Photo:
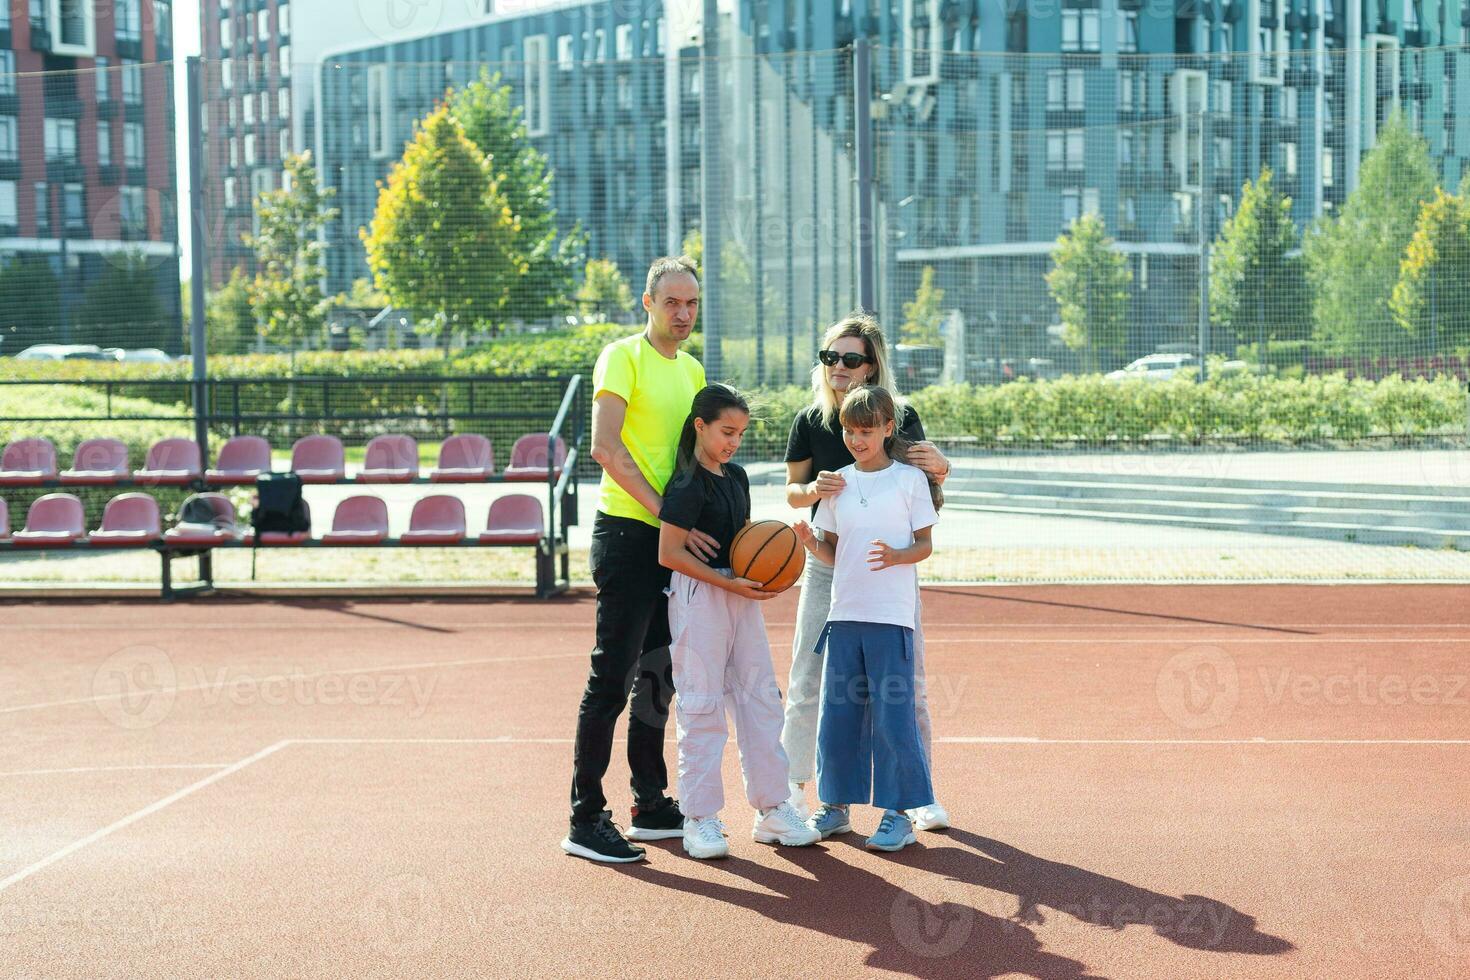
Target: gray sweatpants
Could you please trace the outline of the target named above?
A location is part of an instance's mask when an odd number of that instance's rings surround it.
[[[782,743],[789,761],[790,781],[806,783],[816,778],[815,762],[822,679],[824,670],[823,660],[814,650],[830,613],[833,567],[809,556],[802,576],[793,646],[793,659],[785,711]],[[916,714],[925,758],[932,773],[932,727],[927,701],[921,606],[917,606],[914,638]]]

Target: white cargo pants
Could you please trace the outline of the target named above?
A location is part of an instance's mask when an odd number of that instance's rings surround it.
[[[689,817],[714,817],[724,804],[721,762],[728,735],[726,713],[733,714],[747,799],[757,810],[775,806],[789,796],[787,758],[781,744],[783,712],[760,604],[675,572],[670,579],[669,608],[678,744],[678,792],[682,811]]]

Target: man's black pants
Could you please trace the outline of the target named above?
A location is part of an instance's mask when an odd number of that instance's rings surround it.
[[[591,656],[591,669],[578,714],[571,799],[573,821],[595,821],[608,806],[601,783],[609,764],[616,721],[632,695],[632,710],[628,726],[628,756],[634,804],[652,805],[662,800],[669,781],[664,756],[664,730],[673,693],[666,589],[671,572],[658,564],[658,529],[638,520],[609,516],[598,511],[593,526],[590,561],[596,589],[596,646]]]

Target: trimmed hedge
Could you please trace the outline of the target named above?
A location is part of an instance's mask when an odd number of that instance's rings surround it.
[[[1037,381],[1026,378],[1000,386],[947,385],[926,388],[910,394],[932,438],[979,447],[1064,444],[1108,446],[1165,442],[1196,444],[1212,442],[1282,444],[1349,442],[1378,437],[1415,438],[1466,433],[1465,387],[1454,378],[1351,380],[1340,374],[1295,378],[1237,373],[1199,384],[1191,380],[1113,382],[1096,375]],[[371,421],[339,424],[332,429],[353,443],[390,430],[428,436],[432,426],[412,420],[440,410],[442,391],[433,385],[406,385],[393,380],[408,375],[532,376],[556,380],[580,372],[588,382],[598,352],[607,342],[630,332],[625,325],[596,325],[556,334],[511,336],[445,359],[440,351],[316,352],[296,356],[296,381],[260,382],[242,388],[242,404],[255,411],[324,412],[320,388],[312,387],[310,377],[359,379],[350,396]],[[114,379],[114,406],[121,396],[175,404],[180,388],[147,383],[152,379],[187,379],[190,366],[81,362],[28,362],[5,359],[0,364],[6,376],[51,380]],[[779,459],[793,415],[810,401],[808,388],[793,386],[751,392],[754,414],[743,459]],[[285,376],[291,366],[285,355],[241,355],[210,359],[211,373],[216,378],[250,379]],[[559,383],[546,381],[508,382],[493,389],[496,403],[552,415],[559,400]],[[509,441],[525,423],[465,423],[458,431],[482,431],[496,441],[498,456],[508,453]],[[127,423],[140,429],[129,438],[139,447],[161,434],[189,434],[165,423]],[[18,407],[12,398],[3,414],[88,414],[84,412],[40,411],[32,401]],[[447,398],[450,414],[469,410],[461,385]],[[83,423],[63,432],[60,442],[71,444],[96,427]],[[263,433],[279,442],[298,431],[277,423]],[[688,348],[697,356],[702,350],[697,336]]]

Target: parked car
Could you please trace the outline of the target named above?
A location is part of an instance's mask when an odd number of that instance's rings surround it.
[[[88,345],[36,344],[15,353],[16,360],[48,360],[52,361],[69,360],[115,360],[114,356],[104,351],[96,345]]]
[[[1197,368],[1198,360],[1194,355],[1179,353],[1153,353],[1137,359],[1121,369],[1109,372],[1104,376],[1110,380],[1129,380],[1164,381],[1172,379],[1181,372]]]
[[[937,383],[941,378],[944,366],[944,348],[922,345],[899,344],[894,347],[893,369],[901,390],[914,390]]]
[[[138,349],[123,349],[118,351],[117,360],[128,362],[155,363],[172,363],[173,358],[165,352],[157,348],[142,348]]]

